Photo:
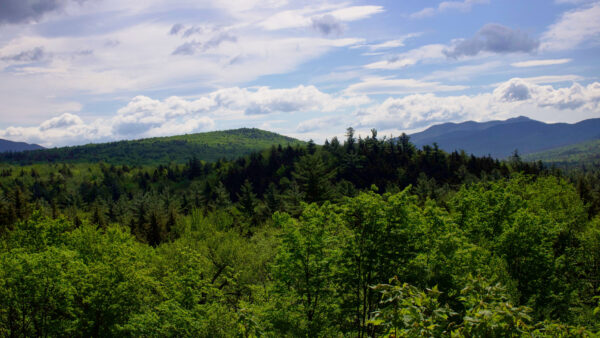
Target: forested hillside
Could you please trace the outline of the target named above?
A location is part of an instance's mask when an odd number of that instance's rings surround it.
[[[379,138],[375,129],[369,137],[357,139],[350,127],[345,140],[331,139],[322,146],[313,144],[283,144],[236,159],[205,162],[193,157],[183,163],[167,162],[152,166],[128,164],[51,163],[22,166],[3,164],[0,170],[0,336],[231,337],[394,337],[445,336],[449,337],[566,336],[592,336],[600,331],[600,172],[566,175],[514,156],[506,161],[454,152],[450,154],[429,145],[418,150],[405,134],[397,139]]]
[[[537,161],[542,161],[549,164],[568,168],[584,166],[590,167],[599,166],[600,164],[600,139],[579,143],[573,145],[557,148],[542,152],[530,154],[523,156],[524,160]]]
[[[233,159],[279,144],[285,145],[289,144],[293,145],[303,143],[298,140],[277,134],[257,129],[242,128],[233,130],[219,131],[176,136],[145,139],[132,141],[124,141],[57,148],[26,152],[0,154],[0,162],[6,162],[16,164],[51,163],[92,163],[102,161],[109,164],[134,165],[149,165],[168,164],[169,162],[184,163],[193,156],[205,161],[215,161],[219,159]]]

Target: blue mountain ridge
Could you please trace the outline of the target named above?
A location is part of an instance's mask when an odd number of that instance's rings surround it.
[[[468,153],[478,156],[485,156],[489,155],[496,158],[505,158],[509,156],[516,150],[521,154],[527,154],[569,145],[600,138],[600,118],[584,120],[574,124],[562,123],[545,123],[522,116],[503,121],[448,123],[435,125],[421,132],[410,135],[411,142],[420,147],[437,143],[440,148],[446,151],[463,150]]]
[[[36,144],[30,144],[22,142],[15,142],[3,139],[0,139],[0,153],[5,152],[17,152],[33,150],[45,149],[45,148]]]

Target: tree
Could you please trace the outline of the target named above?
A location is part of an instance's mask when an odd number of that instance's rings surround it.
[[[241,211],[247,218],[251,218],[254,214],[257,203],[257,199],[255,193],[254,195],[252,184],[246,179],[240,189],[240,193],[237,195],[238,199],[238,203]]]
[[[331,277],[332,265],[338,253],[335,237],[331,231],[335,216],[328,211],[327,205],[320,208],[314,204],[307,207],[298,221],[291,218],[287,215],[276,213],[274,217],[276,224],[283,228],[282,242],[275,260],[273,273],[277,281],[277,289],[280,294],[291,293],[292,304],[286,304],[294,314],[292,314],[293,322],[289,323],[293,335],[299,335],[312,337],[323,335],[330,325],[333,304],[332,299],[335,287]]]
[[[305,196],[306,201],[310,203],[315,202],[320,203],[328,199],[331,195],[332,189],[330,181],[335,173],[327,169],[326,165],[318,154],[304,156],[296,163],[295,170],[292,174],[298,183]]]

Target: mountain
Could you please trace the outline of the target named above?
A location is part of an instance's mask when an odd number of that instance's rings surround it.
[[[600,139],[595,139],[597,140],[588,141],[567,146],[556,148],[549,150],[530,154],[523,156],[523,159],[529,161],[540,161],[562,167],[568,167],[586,165],[600,165]]]
[[[600,118],[585,120],[574,124],[560,123],[548,124],[521,116],[503,121],[491,121],[482,123],[471,121],[460,123],[447,123],[433,126],[421,132],[410,135],[412,142],[419,147],[436,143],[442,149],[446,151],[463,150],[478,156],[490,155],[497,158],[505,158],[509,156],[516,150],[521,154],[529,154],[600,138]]]
[[[170,162],[183,163],[194,157],[206,161],[215,161],[222,158],[232,159],[271,147],[273,145],[294,145],[304,143],[299,140],[259,129],[242,128],[233,130],[219,131],[167,137],[162,137],[128,141],[124,141],[47,149],[20,153],[10,153],[0,154],[0,162],[23,164],[50,162],[96,162],[103,161],[110,164],[145,165],[160,164],[166,164]]]
[[[17,152],[33,150],[38,150],[43,149],[45,148],[36,144],[30,144],[22,142],[15,142],[7,140],[1,139],[0,140],[0,153],[9,152]]]

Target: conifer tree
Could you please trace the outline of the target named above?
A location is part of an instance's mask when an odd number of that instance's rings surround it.
[[[303,156],[296,164],[293,176],[298,183],[302,191],[305,195],[306,201],[310,203],[315,202],[322,202],[331,196],[331,183],[330,181],[334,175],[334,171],[329,171],[321,157],[317,154]]]

